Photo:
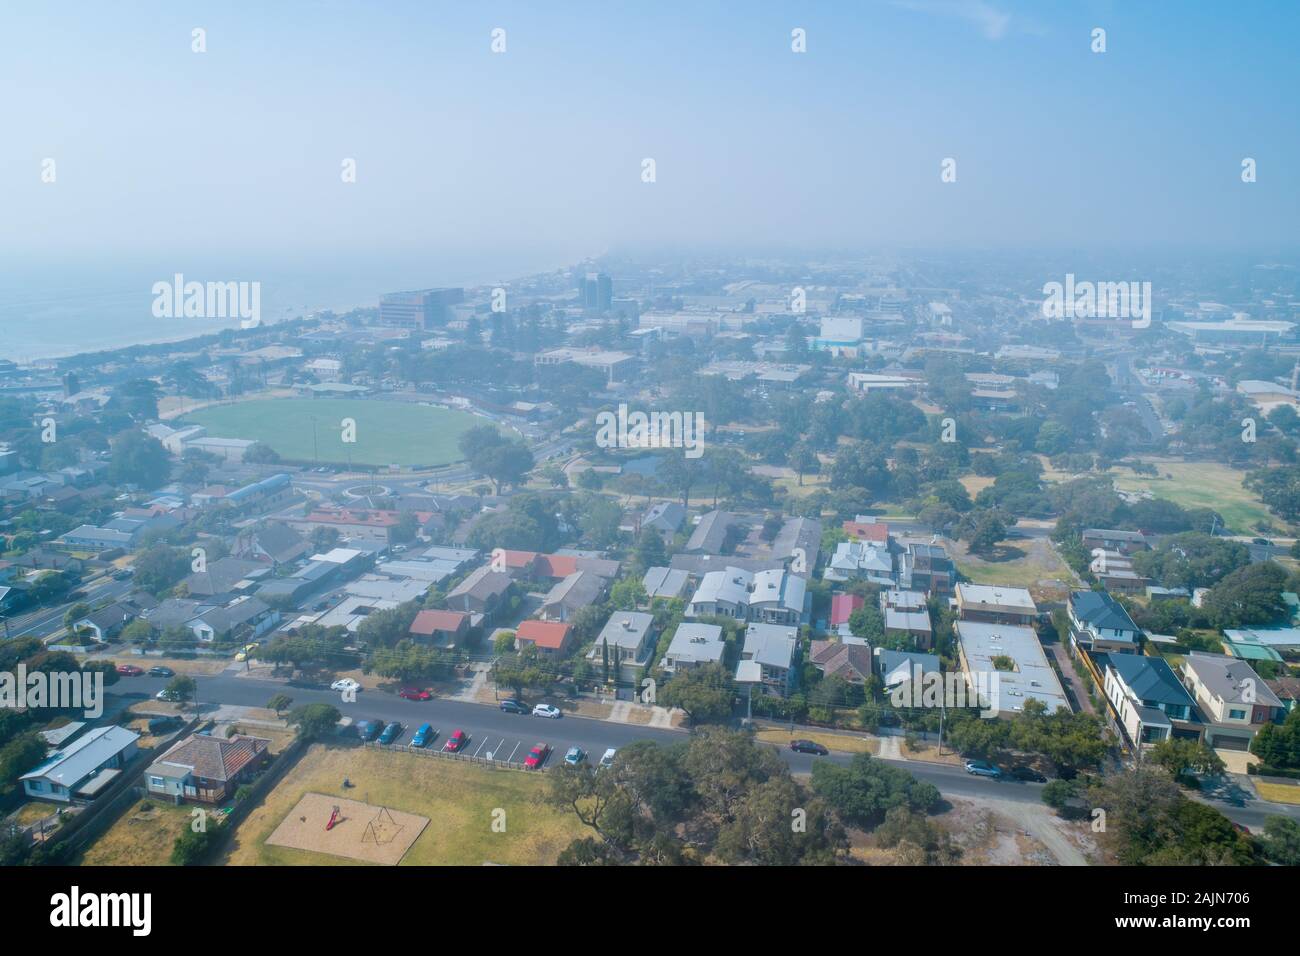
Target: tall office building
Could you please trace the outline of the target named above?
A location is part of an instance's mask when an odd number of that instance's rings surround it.
[[[588,273],[579,283],[578,289],[580,302],[585,311],[604,313],[611,310],[613,298],[612,289],[612,280],[608,275],[601,273]]]
[[[464,300],[463,288],[439,288],[414,291],[390,293],[381,297],[379,308],[379,320],[381,324],[413,329],[429,329],[445,326],[450,317],[450,307]]]

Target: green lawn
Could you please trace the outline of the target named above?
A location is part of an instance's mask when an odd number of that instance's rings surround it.
[[[1157,460],[1153,462],[1160,475],[1156,478],[1134,475],[1127,469],[1115,469],[1116,486],[1125,491],[1147,490],[1155,496],[1189,508],[1201,507],[1214,509],[1223,516],[1229,530],[1238,534],[1252,534],[1258,521],[1282,523],[1271,515],[1258,497],[1243,487],[1244,473],[1219,463]]]
[[[223,863],[230,865],[348,865],[353,862],[342,857],[264,843],[305,792],[335,795],[428,817],[430,822],[402,860],[403,865],[553,865],[559,852],[575,838],[592,834],[571,811],[555,808],[542,801],[548,783],[542,774],[490,769],[470,763],[374,749],[326,747],[316,743],[237,828]],[[505,832],[495,831],[492,825],[496,811],[504,811]],[[341,786],[345,776],[355,785],[349,790]]]
[[[305,462],[346,463],[383,466],[394,464],[407,467],[444,465],[462,459],[456,443],[463,432],[488,420],[465,412],[410,403],[362,399],[294,399],[288,398],[251,401],[200,409],[184,417],[184,423],[204,425],[212,437],[253,439],[265,443],[286,459]],[[356,443],[343,443],[341,422],[348,417],[356,422]]]

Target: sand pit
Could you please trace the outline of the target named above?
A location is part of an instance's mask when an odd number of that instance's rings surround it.
[[[266,840],[267,844],[329,854],[368,863],[396,866],[427,825],[428,818],[393,809],[318,793],[306,793]],[[340,810],[339,819],[331,831],[325,829],[335,806]]]

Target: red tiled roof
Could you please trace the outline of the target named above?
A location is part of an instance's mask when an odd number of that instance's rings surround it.
[[[573,556],[550,554],[544,554],[539,556],[543,574],[547,576],[557,578],[563,578],[578,571],[578,559]]]
[[[530,642],[543,649],[560,650],[564,645],[572,624],[560,622],[547,622],[529,619],[522,622],[516,630],[516,640]]]
[[[438,632],[457,633],[467,616],[464,612],[445,610],[422,610],[416,616],[410,628],[410,633],[422,636],[431,636]]]
[[[514,550],[503,550],[501,553],[504,559],[506,569],[521,569],[529,567],[538,557],[537,552]]]
[[[853,611],[864,606],[865,600],[861,595],[840,593],[832,596],[830,619],[830,626],[836,627],[843,623],[847,623]]]
[[[881,543],[887,542],[889,534],[889,525],[883,522],[867,523],[861,523],[853,521],[845,521],[842,526],[843,530],[852,538],[861,539]]]

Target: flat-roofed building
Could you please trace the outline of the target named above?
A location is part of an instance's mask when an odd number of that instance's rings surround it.
[[[993,623],[963,619],[955,623],[960,661],[969,688],[996,687],[995,699],[991,703],[1000,716],[1011,716],[1022,711],[1027,700],[1039,700],[1051,714],[1061,707],[1070,712],[1071,706],[1034,630],[1022,625]]]
[[[1028,627],[1034,623],[1038,614],[1037,608],[1029,591],[1021,588],[991,585],[982,585],[962,582],[957,584],[955,598],[960,620],[966,621],[1018,625]]]

